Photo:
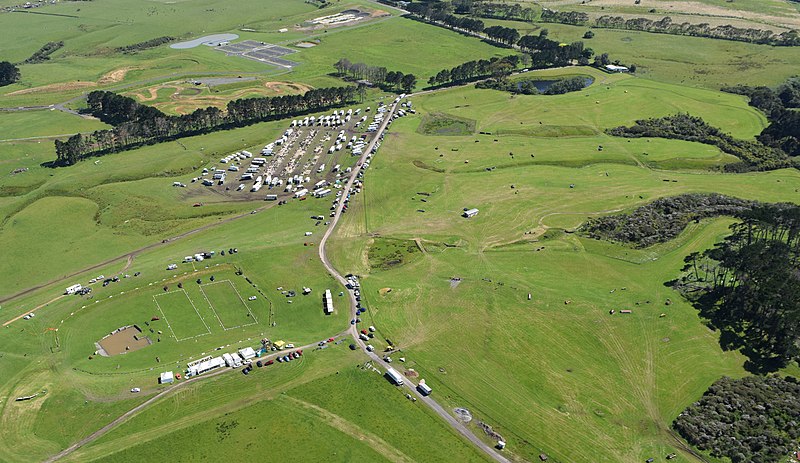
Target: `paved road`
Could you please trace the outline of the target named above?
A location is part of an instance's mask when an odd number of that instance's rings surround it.
[[[404,377],[404,386],[417,396],[420,401],[428,406],[451,426],[495,461],[503,463],[509,463],[508,459],[501,455],[474,434],[461,422],[456,419],[431,397],[422,395],[408,379]],[[359,168],[353,170],[343,190],[343,196],[335,211],[335,215],[319,244],[318,251],[320,259],[327,271],[331,275],[345,287],[347,283],[346,280],[330,262],[326,253],[326,243],[333,232],[342,214],[346,196],[354,183],[360,170]],[[390,123],[399,103],[395,102],[391,107],[373,139],[368,145],[359,159],[357,166],[362,165]],[[381,358],[373,352],[367,351],[365,343],[358,337],[358,325],[351,325],[348,331],[358,344],[361,349],[378,365],[385,365]],[[351,319],[356,318],[357,303],[353,291],[347,291],[350,307]]]

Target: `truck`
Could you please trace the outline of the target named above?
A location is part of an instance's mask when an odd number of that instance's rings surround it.
[[[420,379],[418,386],[417,384],[417,389],[422,395],[427,396],[431,394],[432,390],[427,384],[426,384],[424,379]]]
[[[393,368],[392,369],[391,367],[387,369],[386,376],[395,384],[399,386],[403,385],[404,383],[403,377]]]

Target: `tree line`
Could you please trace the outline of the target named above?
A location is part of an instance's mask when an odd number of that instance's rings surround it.
[[[778,148],[766,145],[758,141],[750,141],[737,139],[706,123],[702,118],[685,114],[676,115],[635,121],[635,125],[628,127],[622,126],[605,130],[610,135],[630,138],[655,137],[691,141],[715,146],[725,153],[733,155],[740,159],[739,163],[729,164],[724,167],[726,171],[739,172],[758,170],[771,170],[798,166],[797,160],[788,156],[785,152]]]
[[[711,327],[720,331],[720,343],[725,350],[739,349],[748,359],[744,367],[755,372],[775,371],[786,366],[790,361],[800,359],[800,208],[796,204],[757,204],[739,215],[740,222],[731,225],[731,234],[713,248],[701,253],[695,252],[686,257],[683,277],[673,282],[674,287],[695,304]]]
[[[656,20],[645,18],[627,18],[620,16],[603,15],[592,21],[586,13],[570,11],[560,12],[544,8],[542,12],[541,21],[574,25],[585,25],[602,28],[642,31],[648,32],[711,38],[777,46],[800,46],[800,33],[796,30],[791,30],[779,33],[769,30],[736,27],[731,25],[712,26],[707,23],[691,23],[687,22],[675,23],[669,16]]]
[[[689,443],[702,450],[709,451],[714,458],[729,458],[732,463],[758,462],[763,463],[776,463],[789,461],[786,457],[797,450],[797,443],[800,438],[800,383],[792,376],[782,377],[775,375],[765,376],[752,376],[739,379],[724,377],[716,381],[704,394],[702,398],[685,409],[674,421],[672,427]]]
[[[428,85],[437,86],[464,83],[480,78],[495,76],[507,75],[517,67],[520,60],[519,55],[511,55],[501,58],[494,57],[488,60],[484,59],[466,62],[452,68],[442,70],[428,80]]]
[[[770,123],[757,138],[763,144],[782,150],[790,156],[800,156],[800,112],[796,109],[800,108],[800,78],[791,78],[774,90],[768,87],[761,86],[757,87],[743,86],[728,87],[721,89],[724,91],[748,96],[750,105],[755,107],[765,113]]]
[[[169,36],[162,36],[159,37],[129,45],[115,48],[116,52],[127,54],[133,54],[137,52],[156,47],[177,40],[175,37]]]
[[[130,98],[103,91],[92,91],[87,98],[89,112],[102,120],[115,125],[112,129],[100,130],[87,134],[76,134],[63,141],[55,140],[56,160],[54,166],[68,166],[88,157],[127,150],[144,145],[153,144],[199,134],[312,112],[353,102],[362,94],[360,88],[352,86],[312,89],[301,95],[286,95],[267,97],[238,99],[229,102],[225,111],[212,106],[198,109],[191,113],[177,116],[169,116],[156,109],[141,104]]]
[[[59,41],[57,42],[48,42],[38,50],[32,55],[21,63],[19,64],[36,64],[41,63],[50,59],[50,55],[58,50],[64,46],[64,41]]]
[[[417,82],[416,76],[412,74],[405,74],[399,71],[389,71],[384,67],[373,66],[362,63],[351,63],[347,58],[342,58],[335,63],[334,67],[337,71],[339,76],[355,80],[365,79],[387,91],[398,90],[408,93],[412,91]]]
[[[531,21],[535,16],[535,11],[529,7],[523,7],[518,3],[514,3],[510,4],[468,0],[454,0],[452,4],[455,13],[477,17],[496,19]]]
[[[411,16],[428,22],[438,24],[457,31],[478,34],[483,33],[490,40],[502,45],[510,47],[515,45],[520,36],[519,32],[515,28],[511,28],[497,25],[495,26],[486,27],[482,21],[475,19],[455,16],[449,13],[449,6],[443,2],[421,2],[408,4],[407,10],[411,13]]]

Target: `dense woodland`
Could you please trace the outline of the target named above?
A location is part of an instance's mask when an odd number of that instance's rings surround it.
[[[631,127],[617,127],[605,131],[611,135],[630,138],[651,137],[686,140],[716,146],[722,151],[737,157],[742,162],[726,165],[725,170],[733,172],[739,172],[751,170],[770,170],[796,166],[796,160],[790,157],[780,148],[768,146],[758,141],[750,141],[737,139],[708,124],[699,117],[691,116],[687,114],[678,114],[671,116],[639,120]]]
[[[88,96],[88,109],[92,114],[115,127],[109,130],[99,130],[89,134],[75,134],[65,141],[55,140],[57,159],[53,166],[71,165],[85,158],[199,134],[317,111],[355,101],[360,94],[360,88],[353,86],[312,89],[301,95],[286,95],[270,97],[238,99],[228,103],[225,111],[215,107],[200,108],[189,114],[177,116],[169,116],[154,108],[142,105],[130,98],[103,91],[93,91]]]
[[[2,61],[0,64],[0,86],[4,86],[12,84],[18,81],[20,77],[20,72],[18,68],[13,64],[7,61]]]
[[[763,376],[753,376],[740,379],[722,378],[709,387],[704,396],[681,413],[673,422],[673,428],[690,443],[703,450],[709,450],[714,458],[728,457],[734,463],[754,462],[765,463],[786,462],[789,454],[797,450],[800,437],[800,383],[793,377]]]
[[[617,214],[589,219],[581,228],[581,233],[598,240],[607,240],[642,248],[669,241],[677,237],[689,223],[712,217],[725,216],[740,217],[754,206],[755,202],[714,193],[710,194],[693,193],[669,197],[661,198],[642,206],[627,214]]]
[[[673,282],[674,287],[695,304],[710,327],[720,330],[720,343],[724,349],[739,350],[749,358],[745,366],[752,371],[760,372],[777,370],[800,358],[800,206],[782,204],[757,204],[737,215],[741,221],[731,226],[731,234],[713,248],[701,253],[694,253],[685,258],[684,276]]]
[[[800,78],[792,78],[774,90],[763,86],[756,87],[744,86],[726,87],[721,90],[744,95],[749,97],[751,105],[764,112],[770,123],[757,138],[763,144],[782,150],[790,156],[800,156],[800,107]]]
[[[30,57],[24,60],[22,64],[35,64],[44,62],[50,59],[50,55],[64,46],[64,41],[59,41],[57,42],[49,42],[43,46],[36,52]]]
[[[389,71],[384,67],[372,66],[362,63],[351,63],[347,58],[342,58],[334,64],[339,76],[352,80],[360,80],[364,79],[386,91],[402,91],[408,93],[412,91],[417,82],[416,76],[412,74],[405,74],[399,71]]]

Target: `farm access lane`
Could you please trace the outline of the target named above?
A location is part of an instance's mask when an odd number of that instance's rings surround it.
[[[508,459],[498,453],[474,434],[461,422],[456,419],[431,397],[421,394],[411,382],[401,373],[403,377],[404,386],[417,396],[420,401],[428,406],[452,427],[491,458],[500,463],[509,463]],[[341,284],[346,287],[346,280],[331,263],[326,252],[326,246],[328,239],[333,232],[342,214],[345,202],[343,199],[337,206],[333,220],[320,241],[318,251],[321,262],[328,272],[332,276]],[[365,162],[367,157],[381,139],[384,132],[390,123],[399,103],[399,98],[393,104],[371,142],[367,146],[356,165],[360,167]],[[348,331],[363,352],[377,365],[384,365],[382,359],[376,354],[367,350],[364,342],[359,338],[357,325],[351,324]],[[353,170],[343,190],[345,195],[349,193],[361,169]],[[357,304],[353,291],[347,291],[350,305],[351,320],[356,318]],[[421,92],[415,95],[429,92]]]

